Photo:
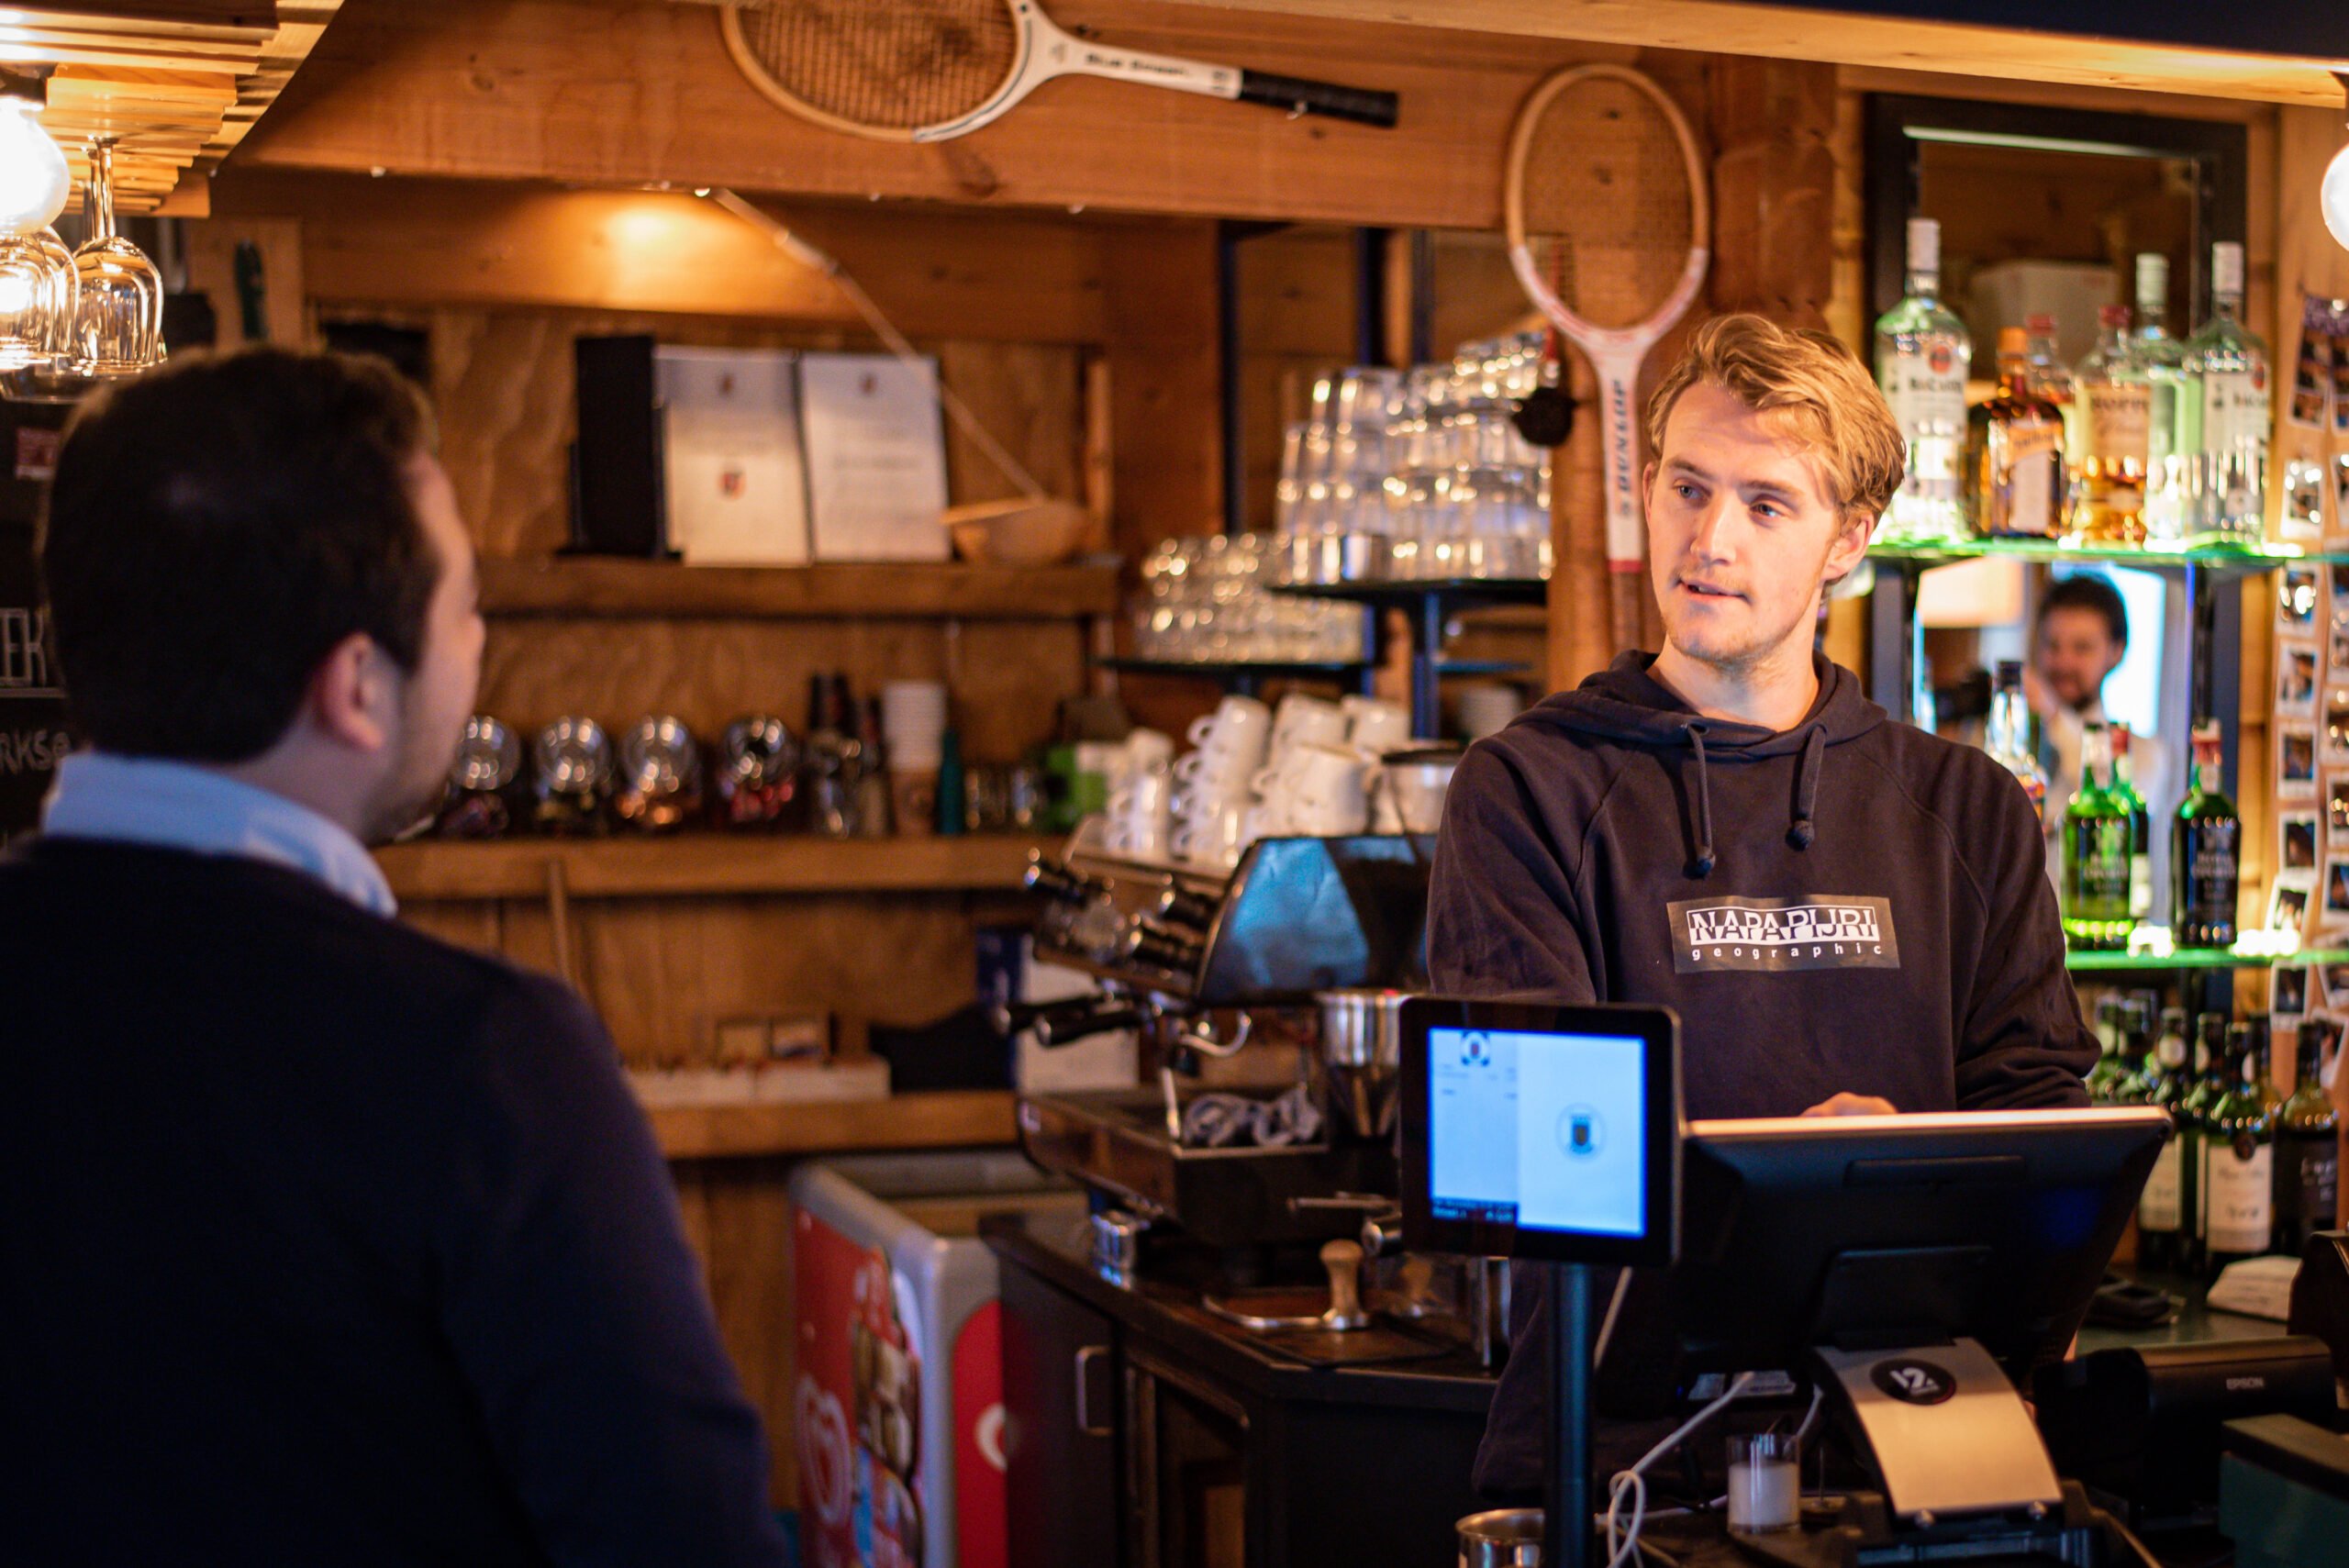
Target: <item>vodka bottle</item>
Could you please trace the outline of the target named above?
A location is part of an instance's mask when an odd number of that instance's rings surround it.
[[[2078,364],[2071,434],[2076,438],[2066,445],[2076,484],[2071,539],[2076,543],[2134,544],[2143,542],[2150,392],[2145,373],[2136,361],[2129,337],[2130,308],[2110,305],[2100,309],[2099,346]]]
[[[2136,259],[2137,330],[2132,355],[2149,387],[2145,521],[2147,537],[2155,542],[2178,543],[2187,538],[2194,524],[2192,451],[2187,409],[2199,399],[2199,389],[2187,370],[2185,346],[2165,329],[2168,285],[2168,261],[2161,252],[2144,252]]]
[[[1911,218],[1908,225],[1908,269],[1905,297],[1876,323],[1876,356],[1878,382],[1908,446],[1906,477],[1886,513],[1879,536],[1888,541],[1964,536],[1959,469],[1966,430],[1965,387],[1971,359],[1971,342],[1962,323],[1939,299],[1939,227],[1932,218]]]
[[[2212,316],[2186,345],[2185,372],[2199,384],[2200,396],[2193,401],[2188,421],[2196,515],[2193,530],[2233,542],[2255,543],[2263,537],[2270,425],[2268,359],[2263,342],[2240,326],[2243,265],[2242,246],[2221,241],[2212,248]]]

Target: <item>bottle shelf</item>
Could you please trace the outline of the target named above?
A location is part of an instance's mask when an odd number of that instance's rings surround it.
[[[2097,563],[2160,571],[2191,568],[2228,574],[2261,573],[2293,564],[2349,562],[2349,552],[2316,550],[2288,543],[2265,542],[2255,546],[2215,541],[2187,545],[2151,544],[2143,546],[2071,545],[2051,540],[1997,539],[1950,539],[1874,544],[1867,552],[1872,560],[1938,564],[1976,559],[2005,559],[2045,562]]]
[[[2253,969],[2349,963],[2349,950],[2303,950],[2285,954],[2249,953],[2232,948],[2179,948],[2165,955],[2098,951],[2068,951],[2065,966],[2074,973],[2154,973],[2196,970]]]

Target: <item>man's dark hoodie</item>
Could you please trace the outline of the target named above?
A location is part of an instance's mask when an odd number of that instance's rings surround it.
[[[1806,717],[1787,732],[1701,717],[1649,673],[1653,655],[1629,652],[1574,691],[1553,695],[1468,751],[1452,786],[1432,875],[1428,949],[1434,988],[1446,994],[1667,1004],[1681,1017],[1686,1110],[1690,1118],[1792,1116],[1842,1091],[1881,1096],[1903,1112],[2084,1105],[2081,1077],[2097,1054],[2070,984],[2039,822],[2020,784],[1988,755],[1889,720],[1845,670],[1816,658],[1820,694]],[[1539,1486],[1546,1304],[1541,1292],[1521,1291],[1515,1354],[1502,1375],[1475,1473],[1480,1489],[1511,1493]]]

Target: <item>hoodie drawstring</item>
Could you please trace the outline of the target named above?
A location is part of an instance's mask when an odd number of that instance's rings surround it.
[[[1683,726],[1694,750],[1698,810],[1697,840],[1692,865],[1693,875],[1699,879],[1708,878],[1716,862],[1714,849],[1708,760],[1704,741],[1705,725],[1692,722]]]
[[[1815,840],[1813,815],[1821,761],[1825,746],[1825,732],[1823,727],[1815,726],[1809,729],[1797,764],[1794,812],[1787,838],[1792,848],[1806,851]]]

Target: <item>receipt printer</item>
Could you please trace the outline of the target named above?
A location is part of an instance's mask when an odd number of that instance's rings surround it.
[[[2078,1480],[2133,1524],[2187,1518],[2213,1510],[2218,1501],[2221,1424],[2241,1418],[2283,1413],[2329,1425],[2334,1407],[2333,1365],[2323,1340],[2299,1335],[2279,1338],[2111,1349],[2041,1368],[2033,1381],[2038,1422],[2060,1475]]]

